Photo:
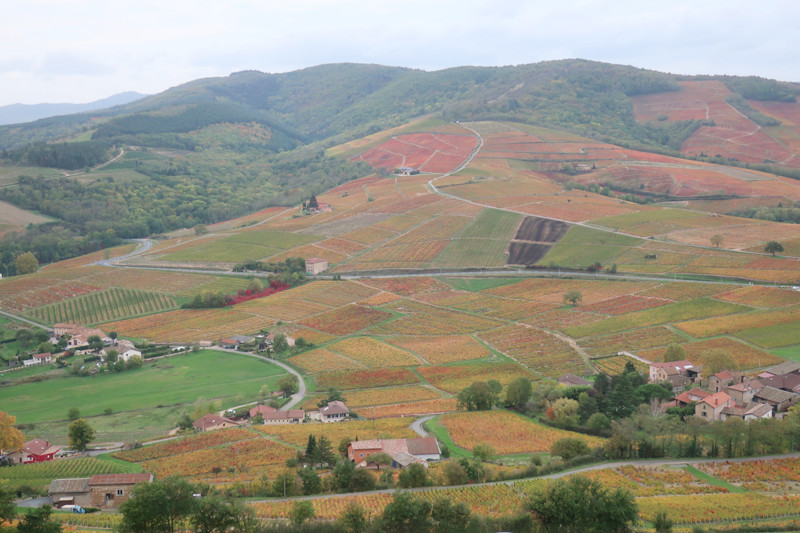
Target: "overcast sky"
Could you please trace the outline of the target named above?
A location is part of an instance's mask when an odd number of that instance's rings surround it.
[[[800,83],[800,31],[800,3],[796,0],[767,0],[760,2],[733,0],[440,0],[89,0],[4,0],[0,28],[0,106],[15,103],[84,103],[129,90],[152,94],[198,78],[224,75],[243,70],[283,72],[326,63],[341,62],[374,63],[434,70],[463,65],[500,66],[569,58],[583,58],[682,74],[722,74],[755,75]]]

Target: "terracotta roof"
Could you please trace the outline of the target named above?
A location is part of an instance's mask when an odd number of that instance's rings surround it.
[[[305,418],[305,410],[276,411],[267,413],[262,415],[265,420],[301,420]]]
[[[48,494],[59,493],[78,493],[89,492],[89,478],[70,478],[68,479],[56,479],[52,481],[48,490]]]
[[[316,264],[325,262],[326,263],[328,262],[327,259],[316,257],[310,257],[312,258],[307,258],[305,261],[306,264]]]
[[[733,379],[734,376],[728,371],[722,371],[710,376],[722,380]]]
[[[731,401],[731,397],[724,392],[718,392],[700,400],[701,401],[697,403],[706,403],[715,408],[719,406]]]
[[[758,404],[758,403],[748,409],[747,410],[746,414],[748,414],[762,418],[767,414],[771,412],[772,408],[767,404]]]
[[[656,362],[650,363],[651,367],[666,369],[674,369],[679,370],[687,368],[690,369],[694,369],[695,365],[686,359],[681,361],[663,362]]]
[[[408,453],[400,452],[392,456],[393,461],[401,466],[406,467],[412,464],[417,463],[425,463],[425,461],[414,456]]]
[[[47,453],[56,453],[62,447],[51,445],[48,441],[36,438],[25,443],[23,447],[23,451],[30,454],[39,455],[44,455]]]
[[[349,408],[341,401],[336,400],[328,403],[328,405],[320,409],[320,413],[324,415],[328,416],[336,414],[345,414],[350,413]]]
[[[254,417],[260,414],[264,417],[269,413],[277,411],[277,409],[273,407],[266,405],[258,405],[250,409],[249,413],[250,417]]]
[[[413,455],[429,455],[440,454],[440,449],[435,437],[425,437],[427,438],[405,439],[387,439],[377,440],[355,441],[351,442],[352,450],[370,450],[379,449],[383,452],[393,456],[400,453],[407,453]]]
[[[236,426],[238,423],[234,421],[223,416],[211,413],[204,416],[194,422],[193,426],[198,429],[204,429],[204,428],[217,426],[225,423]]]
[[[88,483],[89,486],[104,485],[130,485],[143,482],[152,482],[153,478],[153,475],[148,473],[128,473],[126,474],[108,474],[94,475],[89,478]]]
[[[374,439],[370,440],[351,441],[350,445],[355,450],[363,450],[380,449],[382,441]]]
[[[50,353],[39,353],[32,355],[33,359],[43,360],[48,358],[52,358],[52,354]]]
[[[759,380],[752,380],[748,381],[745,381],[741,383],[729,386],[726,390],[732,390],[740,392],[747,392],[759,389],[763,387],[763,386]]]
[[[407,439],[408,452],[413,455],[422,455],[439,454],[440,450],[435,437],[425,437],[427,438]]]

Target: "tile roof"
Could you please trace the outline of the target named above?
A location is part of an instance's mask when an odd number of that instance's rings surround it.
[[[328,403],[328,405],[320,409],[320,413],[324,415],[328,416],[336,414],[345,414],[350,413],[349,408],[341,401],[336,400]]]
[[[48,494],[59,493],[76,493],[89,492],[89,478],[69,478],[67,479],[56,479],[52,481],[48,490]]]
[[[126,474],[108,474],[94,475],[89,478],[88,483],[89,486],[105,485],[129,485],[144,482],[152,482],[153,478],[153,474],[145,473],[128,473]]]
[[[765,386],[756,393],[755,394],[756,397],[772,402],[779,403],[789,401],[797,397],[797,394],[779,389],[769,386]]]
[[[724,392],[718,392],[700,400],[701,401],[697,403],[706,403],[715,408],[719,406],[731,401],[731,397]]]

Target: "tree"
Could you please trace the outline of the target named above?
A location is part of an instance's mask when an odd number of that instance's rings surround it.
[[[579,291],[574,289],[566,292],[563,296],[563,303],[566,304],[568,303],[575,306],[582,302],[582,293]]]
[[[464,409],[469,411],[480,410],[489,410],[497,401],[497,395],[493,392],[488,383],[484,382],[475,382],[458,393],[457,398],[458,398],[457,409]]]
[[[301,480],[302,484],[302,491],[304,495],[312,495],[322,492],[322,483],[320,478],[316,471],[312,468],[300,468],[298,471],[298,476]]]
[[[723,236],[719,234],[714,234],[710,239],[711,242],[715,247],[719,248],[720,245],[723,244],[724,240]]]
[[[39,264],[37,259],[32,252],[29,251],[19,255],[15,259],[15,266],[17,275],[29,274],[37,272],[39,268]]]
[[[112,364],[117,362],[118,358],[118,351],[116,350],[111,349],[106,352],[106,359],[109,364]]]
[[[63,530],[60,523],[50,521],[52,509],[49,505],[43,505],[42,507],[28,511],[18,525],[16,530],[20,533],[59,533]]]
[[[561,398],[552,403],[552,420],[557,424],[564,427],[577,425],[578,421],[578,414],[579,404],[577,401],[567,398]]]
[[[520,377],[511,382],[506,389],[505,401],[506,405],[516,410],[520,410],[524,408],[530,398],[532,391],[532,386],[530,380],[524,377]]]
[[[393,463],[393,459],[389,454],[381,452],[375,454],[369,455],[368,459],[370,463],[377,465],[380,471],[381,466],[391,465]]]
[[[355,469],[350,478],[349,489],[352,492],[361,492],[374,490],[376,483],[374,476],[364,469]]]
[[[290,517],[291,523],[295,526],[300,526],[306,522],[315,518],[315,514],[312,502],[307,500],[295,502],[290,512]]]
[[[667,517],[666,512],[662,511],[657,513],[653,521],[653,526],[656,533],[671,533],[673,526],[673,521]]]
[[[298,389],[299,382],[297,377],[293,374],[288,374],[280,379],[276,383],[277,387],[283,392],[286,397],[290,396],[296,393]]]
[[[586,426],[590,429],[595,431],[606,430],[611,428],[611,423],[607,416],[602,413],[598,412],[591,415],[586,422]]]
[[[364,508],[356,503],[351,502],[346,508],[339,518],[338,523],[347,531],[351,533],[362,533],[366,531],[368,525],[366,520]]]
[[[565,480],[556,480],[546,489],[534,495],[531,499],[529,505],[546,532],[561,533],[601,533],[630,531],[631,526],[637,521],[638,509],[632,494],[619,488],[613,491],[604,488],[599,482],[580,476],[573,476]]]
[[[74,407],[70,407],[67,414],[67,418],[72,421],[76,420],[81,417],[81,415],[80,411],[77,407],[73,406]]]
[[[90,424],[80,417],[71,423],[69,427],[68,434],[69,442],[71,447],[78,451],[84,451],[89,443],[95,439],[95,431]]]
[[[771,253],[774,257],[776,253],[780,253],[784,251],[782,244],[776,241],[769,241],[766,245],[764,249],[765,253]]]
[[[473,447],[473,454],[478,461],[484,462],[488,462],[496,453],[494,448],[489,444],[481,443],[477,444]]]
[[[186,480],[175,477],[168,477],[162,481],[158,480],[151,483],[143,483],[135,486],[131,492],[131,498],[120,506],[122,518],[119,528],[120,533],[173,533],[180,522],[191,515],[196,510],[197,500],[192,496],[193,490]]]
[[[468,479],[466,471],[462,465],[458,461],[450,460],[445,463],[442,470],[448,485],[461,485],[466,483]]]
[[[216,495],[210,495],[202,498],[191,518],[194,533],[224,533],[232,529],[241,533],[254,531],[257,521],[253,509],[243,504],[222,498]]]
[[[725,350],[718,348],[710,348],[700,353],[700,357],[704,364],[704,374],[710,376],[724,370],[736,370],[737,366],[731,354]]]
[[[91,350],[96,351],[103,349],[103,342],[99,335],[92,335],[87,338],[88,345]]]
[[[557,440],[552,446],[550,451],[552,455],[558,456],[567,461],[577,456],[590,454],[590,448],[583,439],[571,437],[565,437]]]
[[[21,431],[14,427],[16,421],[16,417],[0,410],[0,450],[9,451],[13,451],[21,449],[25,441],[24,436]]]
[[[453,505],[449,498],[438,498],[434,503],[431,510],[431,517],[433,520],[433,529],[435,533],[461,533],[466,531],[471,517],[471,513],[469,507],[463,502]]]
[[[344,459],[337,462],[333,469],[332,475],[334,487],[339,490],[344,491],[349,489],[352,477],[356,469],[354,463],[346,459]]]
[[[409,493],[404,491],[400,491],[394,494],[393,501],[386,505],[380,520],[381,530],[392,533],[414,533],[427,531],[431,525],[430,514],[433,506],[428,502],[420,499],[416,499]]]
[[[282,353],[289,349],[289,345],[286,337],[283,333],[279,333],[274,336],[273,341],[273,350],[277,353]]]
[[[16,517],[16,492],[5,482],[0,482],[0,524],[4,521],[10,521]],[[3,438],[3,434],[0,430],[0,438]]]
[[[664,362],[682,361],[687,359],[687,353],[684,347],[677,343],[671,343],[667,345],[665,354],[664,355]]]
[[[330,387],[327,392],[327,396],[321,399],[317,403],[317,407],[321,408],[327,406],[331,402],[336,401],[340,401],[344,402],[345,399],[340,391],[335,387]]]
[[[428,484],[428,478],[426,469],[422,464],[414,463],[401,471],[398,477],[398,485],[403,488],[411,488],[427,486]]]

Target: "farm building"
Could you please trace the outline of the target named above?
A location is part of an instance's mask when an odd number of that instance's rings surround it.
[[[665,381],[669,381],[675,390],[680,390],[700,377],[702,367],[694,364],[687,360],[682,361],[664,362],[658,362],[650,363],[649,372],[649,378],[651,383],[660,383]]]
[[[312,257],[305,260],[306,266],[306,273],[309,275],[316,275],[321,273],[328,269],[328,261],[325,259],[316,257]]]
[[[59,446],[51,445],[48,441],[36,438],[25,443],[22,449],[9,454],[9,459],[16,464],[28,464],[49,461],[53,460],[58,453],[63,449]]]
[[[53,505],[60,507],[66,505],[80,505],[84,507],[94,507],[102,509],[116,509],[122,504],[129,500],[131,490],[137,483],[149,483],[153,481],[153,475],[148,473],[130,473],[128,474],[111,474],[95,475],[88,478],[57,479],[52,482],[48,491]]]
[[[249,410],[249,417],[252,418],[261,415],[262,419],[266,419],[266,415],[274,412],[278,410],[268,405],[257,405]]]
[[[301,409],[300,410],[278,411],[270,412],[263,415],[265,425],[266,424],[299,424],[304,422],[305,416],[305,411]]]
[[[204,432],[231,427],[235,427],[239,425],[237,422],[222,416],[211,413],[204,416],[194,422],[193,427],[200,432]]]
[[[408,462],[406,455],[409,455],[420,461],[411,462],[434,461],[441,459],[441,451],[435,437],[426,437],[413,439],[383,439],[359,441],[353,441],[348,446],[348,458],[359,466],[367,466],[369,462],[368,457],[380,453],[387,453],[399,467]]]
[[[316,411],[310,412],[309,417],[314,420],[318,420],[324,423],[339,422],[347,420],[350,415],[350,410],[344,402],[336,400],[330,402],[325,406]]]
[[[48,353],[38,353],[33,355],[31,359],[24,360],[23,364],[25,367],[43,364],[46,364],[52,362],[52,354]]]
[[[736,406],[732,398],[724,392],[719,392],[701,399],[695,406],[695,416],[711,421],[716,421],[721,419],[723,409]]]
[[[569,387],[574,386],[591,386],[594,384],[592,382],[574,375],[572,374],[565,374],[558,379],[558,383],[563,386]]]

